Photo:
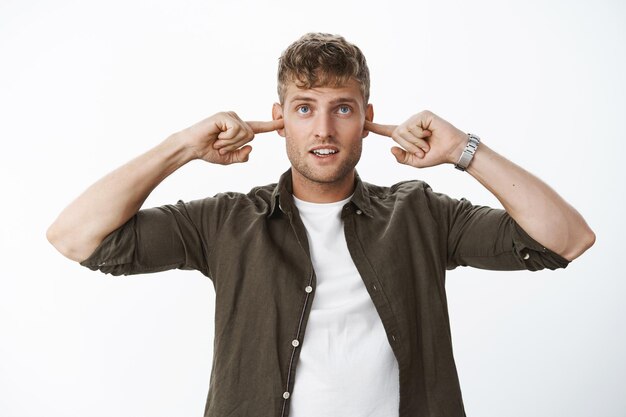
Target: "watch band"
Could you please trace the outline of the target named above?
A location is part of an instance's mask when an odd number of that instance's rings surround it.
[[[480,138],[478,136],[468,132],[468,142],[466,147],[460,157],[457,163],[455,164],[455,168],[462,171],[465,171],[469,165],[477,149],[480,142]]]

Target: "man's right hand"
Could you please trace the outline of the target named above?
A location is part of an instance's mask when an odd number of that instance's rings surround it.
[[[208,162],[226,165],[234,163],[246,162],[252,149],[247,143],[253,140],[256,133],[262,133],[274,131],[283,128],[283,119],[263,122],[243,122],[235,112],[220,112],[201,121],[178,133],[179,137],[193,154],[193,159],[201,159]]]

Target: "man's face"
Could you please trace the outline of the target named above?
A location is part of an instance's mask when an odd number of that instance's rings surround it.
[[[292,83],[287,86],[282,105],[275,103],[273,110],[274,119],[284,118],[284,128],[278,131],[281,136],[285,137],[287,154],[293,168],[294,181],[309,182],[320,184],[330,184],[339,182],[353,175],[355,167],[360,158],[362,149],[362,139],[369,133],[363,129],[365,119],[371,120],[373,115],[372,105],[364,105],[364,100],[357,82],[351,79],[346,85],[338,88],[322,87],[302,90]]]

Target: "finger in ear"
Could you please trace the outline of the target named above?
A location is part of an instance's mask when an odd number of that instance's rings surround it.
[[[278,120],[283,119],[283,109],[281,104],[279,103],[274,103],[272,109],[272,119],[274,120]],[[282,137],[285,137],[284,121],[283,123],[283,127],[281,128],[276,129],[277,133]]]

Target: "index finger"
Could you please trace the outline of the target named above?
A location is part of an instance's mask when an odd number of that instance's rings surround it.
[[[365,122],[364,129],[377,134],[389,137],[391,137],[393,132],[397,127],[396,125],[387,125],[377,124],[366,120]]]
[[[284,126],[284,119],[277,119],[270,121],[250,121],[246,122],[250,127],[254,133],[264,133],[274,131],[278,129],[282,129]]]

